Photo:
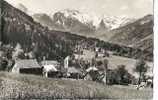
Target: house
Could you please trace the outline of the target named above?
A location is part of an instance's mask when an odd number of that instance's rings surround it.
[[[44,65],[43,68],[43,74],[45,77],[49,77],[49,73],[53,73],[58,71],[55,67],[54,65]]]
[[[46,66],[46,68],[52,70],[50,69],[52,68],[57,70],[60,70],[61,67],[59,62],[54,60],[47,60],[43,61],[39,64],[43,67]],[[51,68],[47,68],[50,67],[51,67]]]
[[[97,67],[92,66],[94,67],[89,67],[86,71],[86,73],[84,77],[84,80],[96,81],[102,83],[106,84],[107,82],[106,83],[107,79],[106,80],[107,76],[107,73],[103,70],[101,70]]]
[[[90,67],[85,71],[88,72],[93,71],[97,71],[99,70],[95,67]]]
[[[18,73],[29,74],[42,75],[42,68],[35,59],[27,60],[29,59],[25,60],[17,60],[15,61],[15,65],[13,66],[12,71],[14,73]]]
[[[94,67],[89,67],[86,71],[86,73],[84,77],[85,81],[86,80],[96,81],[99,74],[98,69],[97,68],[93,66]]]
[[[110,55],[107,51],[103,50],[99,52],[95,52],[96,54],[96,58],[99,58],[110,57]]]
[[[41,64],[42,66],[47,65],[52,65],[56,66],[56,67],[60,65],[61,64],[57,61],[53,60],[44,60],[46,61],[42,61]]]
[[[62,71],[61,73],[60,63],[56,61],[50,60],[45,60],[47,61],[43,61],[42,60],[41,65],[43,68],[43,74],[45,77],[49,77],[56,78],[62,77]]]
[[[81,70],[74,67],[68,67],[67,70],[67,76],[68,78],[81,79],[82,78],[82,74]]]
[[[99,58],[96,59],[97,58],[92,59],[90,66],[92,66],[86,69],[86,73],[84,77],[85,80],[90,80],[100,82],[106,84],[107,84],[107,75],[108,65],[108,61],[105,57],[104,60],[102,57],[101,59]]]

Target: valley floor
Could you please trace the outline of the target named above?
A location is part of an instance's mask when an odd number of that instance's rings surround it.
[[[113,86],[109,86],[94,82],[81,80],[63,79],[58,79],[44,78],[40,76],[28,75],[15,74],[4,72],[0,72],[0,98],[5,99],[27,99],[27,100],[31,98],[38,99],[46,99],[61,98],[59,99],[65,98],[70,99],[81,98],[85,98],[89,99],[93,98],[102,99],[120,99],[124,100],[133,99],[140,99],[144,100],[148,99],[152,99],[152,93],[153,95],[152,89],[148,88],[147,88],[140,90],[136,90],[136,88],[133,88],[129,86],[118,86],[120,85]]]

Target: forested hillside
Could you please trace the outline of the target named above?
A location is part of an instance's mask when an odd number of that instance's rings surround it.
[[[101,47],[107,50],[114,52],[115,55],[123,56],[131,58],[137,58],[141,56],[139,55],[144,55],[145,60],[152,60],[152,52],[147,52],[149,51],[143,50],[143,51],[138,48],[138,49],[131,48],[124,46],[101,41],[98,39],[92,38],[88,38],[81,36],[76,35],[66,32],[56,31],[52,30],[50,31],[47,27],[43,27],[40,23],[35,22],[32,18],[23,12],[15,8],[3,0],[2,1],[2,15],[3,13],[2,20],[2,43],[1,50],[5,51],[9,55],[10,50],[16,50],[13,48],[16,48],[19,44],[21,49],[22,49],[24,53],[24,57],[22,58],[36,58],[40,60],[42,60],[44,56],[47,59],[53,59],[62,60],[68,55],[72,53],[73,53],[74,49],[78,44],[82,47],[87,47],[92,49],[96,47]],[[8,52],[2,47],[9,48]]]

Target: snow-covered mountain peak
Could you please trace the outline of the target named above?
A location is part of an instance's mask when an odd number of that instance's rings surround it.
[[[54,13],[51,16],[42,14],[36,14],[35,19],[38,19],[38,22],[43,23],[42,25],[45,25],[52,28],[53,29],[59,30],[72,32],[75,33],[89,34],[96,33],[104,33],[106,31],[112,30],[128,24],[128,23],[132,22],[132,19],[125,16],[118,16],[120,17],[114,16],[109,16],[105,15],[103,16],[99,16],[96,14],[91,12],[79,11],[81,10],[63,9],[65,10],[61,10]]]
[[[101,21],[99,17],[94,14],[90,13],[92,14],[90,14],[83,12],[82,12],[78,10],[64,9],[66,10],[62,10],[55,13],[56,14],[63,14],[64,16],[65,17],[74,19],[79,21],[84,24],[89,24],[87,25],[91,24],[96,28],[97,28],[100,22]]]
[[[103,18],[102,18],[105,24],[110,30],[118,28],[125,25],[133,20],[135,20],[126,16],[110,16],[104,15]]]

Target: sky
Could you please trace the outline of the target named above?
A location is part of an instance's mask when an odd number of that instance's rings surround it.
[[[20,3],[24,5],[28,10],[33,12],[36,13],[45,13],[49,14],[49,15],[61,10],[66,9],[73,9],[82,11],[96,14],[99,16],[107,15],[110,16],[123,16],[139,18],[144,16],[148,14],[152,14],[153,12],[153,0],[5,0],[7,1],[13,5],[17,5]]]

